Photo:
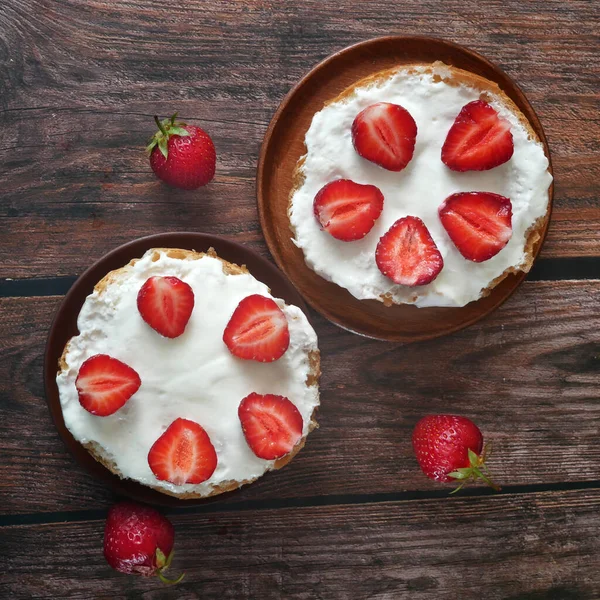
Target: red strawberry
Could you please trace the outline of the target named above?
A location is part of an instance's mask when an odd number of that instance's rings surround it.
[[[381,272],[395,283],[413,287],[427,284],[433,281],[443,268],[443,259],[427,228],[421,219],[413,216],[407,216],[396,221],[388,231],[380,238],[376,251],[376,263]]]
[[[194,294],[192,289],[188,284],[173,276],[161,277],[155,276],[149,278],[143,285],[138,293],[137,302],[138,309],[144,321],[160,334],[169,338],[175,338],[183,334],[192,312],[194,305]]]
[[[173,187],[190,190],[196,189],[207,184],[213,179],[216,166],[216,154],[214,145],[209,135],[200,128],[180,122],[175,122],[177,112],[171,118],[161,121],[155,116],[159,131],[154,135],[146,149],[149,154],[151,167],[157,177]]]
[[[274,300],[260,295],[251,295],[240,301],[225,329],[223,336],[223,340],[232,354],[239,358],[264,362],[272,362],[282,357],[289,345],[290,338],[287,319]]]
[[[416,425],[412,435],[413,448],[418,462],[425,475],[431,479],[442,482],[448,482],[456,480],[464,480],[455,491],[459,489],[470,479],[474,480],[481,479],[497,490],[501,489],[490,480],[485,464],[486,450],[483,446],[483,436],[477,426],[466,417],[450,415],[431,415],[423,417]]]
[[[104,354],[99,354],[88,358],[81,366],[75,384],[79,397],[79,401],[84,409],[97,416],[108,416],[120,409],[137,391],[141,384],[140,377],[135,370],[123,362]]]
[[[243,432],[247,442],[254,454],[260,458],[268,460],[275,460],[289,453],[302,437],[303,422],[302,417],[293,403],[286,397],[270,394],[263,395],[252,393],[243,399],[239,407],[238,412]]]
[[[186,483],[195,484],[201,483],[211,477],[217,466],[217,455],[214,447],[206,431],[196,422],[178,417],[155,442],[148,453],[148,462],[151,469],[157,479],[170,482],[176,485],[182,485]]]
[[[354,120],[352,127],[352,137],[355,150],[362,157],[390,171],[400,171],[405,168],[412,158],[414,151],[417,133],[416,123],[408,111],[399,105],[381,102],[370,106],[360,112]]]
[[[507,198],[497,194],[486,192],[461,192],[449,196],[439,208],[439,215],[442,223],[448,234],[459,251],[465,258],[474,262],[482,262],[493,257],[505,247],[512,235],[512,208],[511,201]]]
[[[369,232],[380,215],[383,208],[384,197],[379,189],[375,186],[358,184],[350,180],[341,179],[326,184],[316,195],[314,201],[314,213],[322,228],[335,238],[344,241],[354,241],[362,238]]]
[[[173,557],[174,533],[173,526],[167,518],[152,508],[131,502],[119,502],[111,507],[106,521],[104,539],[104,555],[109,565],[118,571],[128,574],[137,574],[148,577],[157,575],[164,583],[179,583],[183,578],[183,573],[177,580],[168,580],[163,573],[170,565]]]
[[[513,141],[509,122],[499,116],[492,106],[480,99],[469,103],[463,107],[449,131],[442,149],[441,158],[445,165],[455,171],[477,171],[488,170],[507,162],[512,156],[514,149]]]

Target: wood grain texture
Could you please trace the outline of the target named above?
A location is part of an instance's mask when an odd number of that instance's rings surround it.
[[[525,499],[512,497],[370,504],[297,509],[234,512],[215,515],[173,515],[176,534],[174,569],[186,571],[186,577],[180,585],[167,589],[158,581],[112,574],[101,553],[103,525],[102,520],[3,528],[0,546],[5,563],[5,573],[0,581],[0,596],[7,598],[147,598],[263,600],[457,600],[596,600],[600,594],[600,540],[597,534],[597,515],[600,508],[600,490],[581,492],[532,494]]]
[[[599,489],[356,504],[410,491],[434,495],[440,488],[419,473],[408,442],[413,424],[426,412],[457,412],[473,417],[496,447],[490,465],[501,484],[579,485],[600,480],[597,414],[600,367],[599,281],[527,282],[501,310],[473,328],[441,340],[406,346],[369,341],[344,332],[313,314],[323,353],[321,428],[290,466],[207,508],[172,515],[178,534],[176,566],[188,571],[186,583],[173,589],[111,573],[101,556],[102,516],[113,494],[82,471],[65,450],[50,421],[42,387],[42,353],[51,318],[60,298],[0,298],[0,514],[34,524],[0,528],[0,549],[5,567],[0,583],[1,598],[167,598],[389,600],[403,599],[594,600],[600,597]],[[292,85],[319,60],[352,43],[387,34],[440,36],[468,46],[492,60],[517,81],[536,110],[549,138],[556,178],[555,209],[543,258],[600,257],[599,152],[600,6],[589,0],[445,0],[355,2],[351,0],[170,0],[2,0],[0,14],[0,278],[75,276],[110,249],[137,236],[188,228],[231,236],[266,255],[256,213],[254,177],[260,143],[273,112]],[[215,182],[199,192],[180,193],[155,181],[142,150],[156,113],[166,116],[175,110],[212,134],[219,154]]]
[[[63,0],[9,0],[0,6],[0,174],[3,192],[0,202],[0,277],[23,277],[76,274],[115,245],[145,234],[194,228],[205,232],[230,235],[264,252],[255,207],[254,174],[259,146],[272,113],[292,85],[319,60],[353,42],[391,33],[440,36],[467,45],[498,64],[521,85],[540,117],[549,139],[556,175],[555,213],[543,256],[600,256],[600,209],[597,198],[600,163],[598,156],[599,11],[596,3],[586,1],[525,3],[518,0],[481,2],[463,0],[392,3],[382,0],[365,3],[306,0],[302,2],[177,0],[163,8],[147,0],[124,2]],[[210,131],[218,151],[217,177],[210,186],[196,193],[177,193],[156,182],[141,148],[153,129],[152,114],[166,115],[174,110]]]
[[[415,463],[410,443],[411,428],[424,413],[452,412],[473,417],[496,450],[489,467],[501,485],[515,485],[600,480],[600,450],[598,446],[597,394],[600,383],[600,287],[597,281],[579,282],[526,282],[513,298],[493,315],[465,331],[434,341],[403,345],[375,342],[349,334],[313,314],[322,353],[322,405],[319,415],[320,429],[312,433],[304,450],[287,467],[224,499],[224,504],[263,499],[402,492],[406,490],[436,490],[440,487],[423,476]],[[60,299],[54,298],[0,299],[0,438],[5,459],[0,462],[1,514],[75,510],[105,506],[111,494],[79,468],[63,447],[50,419],[42,387],[42,351],[50,321]],[[23,495],[21,490],[34,486],[35,493]]]

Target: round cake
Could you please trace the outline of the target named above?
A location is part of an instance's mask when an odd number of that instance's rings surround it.
[[[374,299],[390,304],[461,307],[486,295],[510,273],[529,270],[533,262],[533,250],[546,226],[549,213],[549,190],[552,180],[543,146],[527,119],[496,84],[474,74],[440,63],[406,65],[375,74],[354,84],[315,114],[305,137],[306,153],[297,164],[288,208],[294,243],[302,250],[307,265],[325,279],[345,288],[358,299]]]
[[[57,381],[64,421],[71,434],[100,462],[118,475],[179,498],[201,498],[232,490],[288,463],[304,444],[308,433],[316,427],[315,412],[319,404],[318,378],[321,370],[316,335],[301,309],[272,297],[268,288],[244,268],[220,259],[212,249],[208,253],[156,248],[103,278],[83,305],[77,320],[79,334],[68,342],[60,360]]]

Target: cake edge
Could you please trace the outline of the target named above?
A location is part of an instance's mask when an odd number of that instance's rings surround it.
[[[83,443],[77,440],[97,462],[122,479],[127,480],[167,495],[181,499],[198,499],[207,498],[231,491],[253,482],[263,476],[271,470],[278,470],[288,464],[304,446],[308,435],[315,429],[319,427],[316,417],[320,404],[318,383],[321,374],[320,363],[320,350],[309,351],[308,356],[310,367],[305,384],[307,388],[317,386],[317,403],[311,415],[307,432],[287,455],[275,461],[273,467],[261,475],[251,479],[239,481],[235,480],[226,481],[212,488],[208,494],[187,491],[173,492],[158,486],[147,485],[133,479],[124,477],[113,460],[99,443],[92,441]],[[153,261],[159,260],[161,251],[171,258],[182,260],[198,260],[206,256],[217,259],[222,263],[223,271],[227,275],[251,274],[245,265],[237,265],[219,257],[213,247],[204,252],[174,248],[151,248],[146,253],[153,252]],[[141,259],[132,259],[129,263],[108,273],[94,286],[94,291],[101,294],[124,273],[125,273]],[[78,336],[74,336],[68,340],[58,361],[59,369],[56,376],[69,369],[66,359],[71,341]]]
[[[448,65],[439,60],[432,63],[409,63],[379,71],[363,78],[347,88],[336,97],[324,103],[323,108],[348,99],[354,95],[357,89],[381,84],[400,71],[406,71],[410,74],[428,72],[438,77],[449,85],[454,86],[467,85],[480,91],[480,98],[487,101],[492,100],[500,102],[515,115],[526,130],[531,139],[542,145],[542,142],[529,121],[516,105],[496,83],[471,72]],[[550,193],[551,183],[548,190],[548,202],[545,215],[538,218],[525,232],[524,261],[519,267],[512,266],[507,268],[485,288],[481,290],[480,295],[474,302],[487,296],[503,281],[511,274],[528,273],[532,267],[535,260],[535,247],[542,238],[550,217],[551,209]],[[292,175],[292,187],[288,199],[288,222],[294,238],[296,240],[296,231],[291,221],[292,201],[294,195],[302,186],[305,180],[304,167],[306,153],[298,159]],[[387,293],[375,298],[389,308],[394,305],[410,305],[413,303],[401,302],[394,302],[392,294]],[[442,76],[438,70],[448,70],[449,76]],[[315,273],[320,277],[325,279],[321,274]],[[547,172],[551,173],[549,166]]]

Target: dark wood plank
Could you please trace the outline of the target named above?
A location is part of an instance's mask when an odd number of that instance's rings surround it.
[[[49,419],[41,381],[43,345],[58,298],[0,298],[0,512],[34,524],[0,528],[0,551],[5,561],[0,597],[139,598],[418,599],[586,600],[600,597],[598,528],[600,465],[595,415],[600,377],[600,290],[597,281],[527,283],[497,314],[468,330],[442,340],[405,346],[361,340],[314,316],[323,354],[321,427],[289,467],[209,507],[172,515],[179,535],[176,565],[189,572],[185,584],[173,589],[111,573],[101,556],[102,512],[113,500],[111,492],[80,469],[65,450]],[[173,0],[165,5],[145,0],[5,0],[0,7],[0,278],[71,276],[120,243],[145,234],[191,229],[232,236],[266,255],[255,208],[254,173],[259,146],[272,113],[288,89],[319,60],[352,42],[391,33],[441,36],[465,44],[496,62],[521,85],[541,118],[550,141],[556,176],[555,212],[543,257],[600,257],[598,183],[600,8],[589,0],[523,2],[519,0],[375,1]],[[398,500],[406,489],[425,496],[441,488],[420,475],[410,449],[410,430],[422,413],[444,411],[468,414],[478,422],[496,448],[490,466],[509,492],[512,486],[582,486],[585,490],[382,503],[387,494]],[[175,192],[155,182],[142,151],[156,112],[164,116],[174,110],[210,131],[220,159],[214,184],[196,193]],[[262,506],[281,507],[288,502],[297,508],[251,510]],[[59,523],[59,519],[100,519]]]
[[[596,600],[600,595],[600,537],[600,490],[511,497],[462,498],[280,510],[231,512],[208,515],[173,515],[176,536],[174,569],[187,571],[185,580],[167,591],[160,582],[111,573],[102,556],[103,520],[2,528],[0,543],[6,569],[0,582],[0,596],[7,598],[55,597],[66,598],[194,598],[306,600],[397,600],[401,598],[420,600]]]
[[[445,37],[472,47],[497,63],[520,83],[538,112],[549,137],[557,180],[554,218],[543,256],[600,256],[600,208],[597,197],[600,163],[597,156],[598,122],[598,7],[593,1],[545,2],[453,0],[446,2],[369,2],[308,0],[301,3],[178,0],[162,6],[144,0],[122,3],[100,0],[52,2],[11,0],[0,5],[0,160],[2,171],[0,277],[25,277],[76,274],[112,247],[138,236],[162,231],[193,229],[234,236],[265,253],[259,231],[254,198],[254,170],[263,133],[279,101],[301,75],[329,53],[366,38],[398,32]],[[141,149],[152,129],[152,113],[167,114],[175,109],[206,128],[214,138],[219,158],[216,181],[197,193],[178,193],[156,183]]]
[[[448,412],[468,415],[477,422],[496,449],[489,465],[499,482],[507,486],[600,480],[600,449],[597,442],[597,393],[600,380],[600,288],[598,281],[562,282],[526,282],[510,301],[490,317],[463,332],[437,340],[403,346],[372,341],[349,334],[315,316],[314,322],[320,339],[323,361],[321,427],[310,436],[307,446],[288,467],[227,498],[226,503],[263,499],[399,492],[406,490],[432,490],[440,488],[421,475],[413,458],[410,442],[412,426],[425,413]],[[59,298],[0,299],[0,437],[4,459],[0,463],[0,477],[4,491],[0,514],[104,507],[111,494],[82,471],[64,449],[50,421],[42,387],[42,349]],[[21,490],[34,488],[35,493],[23,495]]]

